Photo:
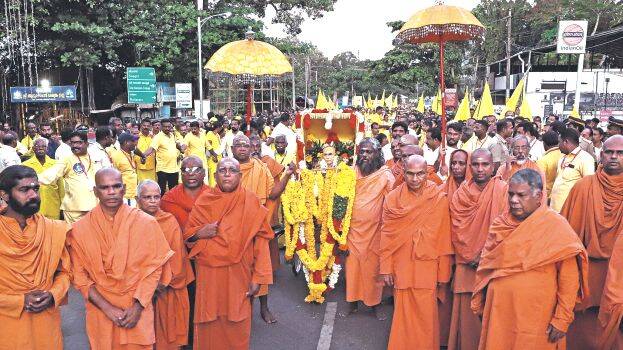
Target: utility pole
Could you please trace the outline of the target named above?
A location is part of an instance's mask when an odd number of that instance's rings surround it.
[[[507,32],[506,55],[506,82],[505,101],[509,100],[510,94],[510,87],[511,53],[511,26],[512,22],[511,17],[512,12],[510,7],[508,11],[507,24]]]

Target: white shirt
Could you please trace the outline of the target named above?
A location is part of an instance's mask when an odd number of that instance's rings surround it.
[[[229,157],[233,157],[233,152],[232,154],[231,147],[232,147],[234,138],[239,135],[243,135],[245,134],[241,131],[236,132],[238,133],[234,133],[230,131],[226,133],[222,140],[221,145],[221,149],[218,150],[217,154],[224,154],[224,155]]]
[[[63,142],[62,141],[57,149],[56,148],[55,155],[55,159],[58,160],[64,159],[66,157],[73,154],[69,145]]]
[[[1,145],[0,150],[0,172],[6,168],[13,165],[17,165],[21,164],[21,160],[18,154],[16,149],[10,146],[6,145]]]
[[[88,147],[88,152],[91,158],[92,162],[100,168],[107,168],[112,167],[111,161],[109,156],[105,149],[100,144],[96,142]]]
[[[436,148],[438,149],[433,150],[425,143],[422,148],[423,148],[423,152],[425,160],[426,160],[427,164],[431,166],[435,164],[439,157],[439,151],[440,147]]]
[[[286,137],[287,145],[286,150],[288,153],[295,154],[297,150],[297,138],[296,134],[292,129],[280,122],[276,125],[271,134],[270,137],[274,139],[276,138],[276,136],[282,135]]]
[[[384,146],[381,149],[383,156],[383,157],[386,162],[389,160],[393,159],[393,155],[391,151],[391,143],[389,143]]]
[[[529,142],[530,148],[529,156],[532,161],[536,161],[542,157],[545,153],[543,142],[535,138]]]

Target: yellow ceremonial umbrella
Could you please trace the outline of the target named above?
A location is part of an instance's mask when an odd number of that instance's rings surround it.
[[[487,82],[485,82],[481,99],[474,114],[474,119],[478,120],[482,120],[486,116],[495,115],[494,108],[491,95],[489,86]]]
[[[457,110],[456,117],[455,119],[458,121],[466,121],[471,117],[469,107],[469,93],[467,89],[464,96],[464,97],[461,101],[459,106]]]
[[[485,28],[471,12],[465,9],[454,6],[444,5],[442,1],[438,1],[436,5],[417,12],[403,25],[396,37],[396,43],[406,42],[414,44],[434,42],[439,44],[440,54],[440,84],[442,95],[441,101],[442,137],[442,145],[445,145],[446,119],[445,106],[444,54],[444,47],[446,42],[453,41],[464,41],[476,39],[482,40],[485,32]]]
[[[423,93],[419,98],[416,110],[421,113],[423,114],[425,111],[425,106],[424,102]]]
[[[255,34],[250,28],[245,34],[245,40],[241,40],[228,43],[215,52],[206,65],[205,68],[209,74],[231,77],[240,82],[247,85],[247,113],[246,117],[247,127],[247,132],[250,132],[251,111],[253,83],[269,80],[275,81],[292,75],[293,69],[287,57],[278,49],[272,45],[264,42],[255,40]]]

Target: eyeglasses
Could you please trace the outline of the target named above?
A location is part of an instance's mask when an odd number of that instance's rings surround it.
[[[198,174],[204,171],[204,168],[202,167],[183,167],[185,168],[181,168],[181,171],[186,174],[192,175],[193,174]]]
[[[240,170],[235,168],[218,168],[216,172],[222,175],[226,175],[227,173],[234,174],[234,175],[240,173]]]

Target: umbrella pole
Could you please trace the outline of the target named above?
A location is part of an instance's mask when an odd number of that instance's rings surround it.
[[[252,90],[253,88],[251,83],[250,82],[247,86],[247,93],[246,114],[246,122],[247,128],[246,133],[248,137],[250,134],[250,128],[252,109]]]
[[[440,50],[440,75],[441,97],[441,127],[442,141],[441,146],[445,151],[446,139],[446,117],[445,94],[445,89],[444,66],[444,47],[445,43],[442,39],[439,44]],[[445,161],[445,157],[442,157],[441,164],[444,165]]]

